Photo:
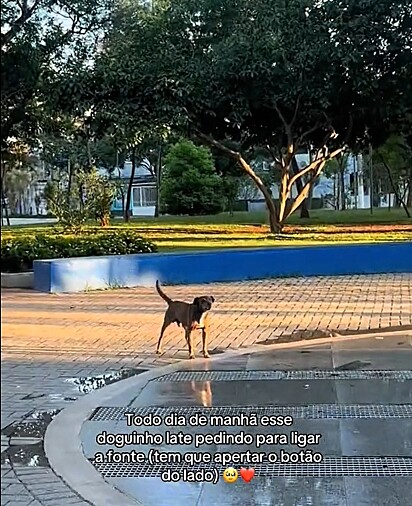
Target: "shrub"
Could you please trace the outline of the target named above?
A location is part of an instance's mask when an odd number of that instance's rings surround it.
[[[101,226],[107,227],[110,222],[110,210],[113,202],[119,191],[119,184],[108,179],[94,170],[90,172],[79,171],[73,179],[69,190],[67,183],[65,186],[60,183],[50,182],[46,185],[44,192],[44,197],[47,202],[48,209],[58,220],[59,224],[69,230],[80,230],[88,220],[95,220],[99,222]]]
[[[89,233],[78,235],[54,235],[38,234],[29,236],[19,235],[2,238],[1,245],[2,272],[22,272],[32,270],[34,260],[60,258],[129,254],[144,253],[149,253],[157,251],[156,245],[132,231],[112,231],[93,235]]]
[[[204,147],[198,147],[190,141],[181,141],[173,146],[165,159],[165,167],[161,187],[161,196],[163,211],[173,215],[198,215],[217,214],[223,210],[224,202],[222,181],[216,172],[210,150]]]

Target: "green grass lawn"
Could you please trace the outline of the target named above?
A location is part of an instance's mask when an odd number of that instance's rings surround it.
[[[389,224],[412,223],[411,218],[408,218],[404,210],[396,208],[389,211],[383,208],[375,208],[372,215],[369,209],[338,211],[328,209],[312,210],[309,219],[300,219],[299,213],[295,213],[287,220],[287,224],[296,225],[343,224],[363,224],[384,223]],[[138,217],[132,218],[132,223],[168,223],[177,224],[181,223],[196,224],[268,224],[268,214],[264,211],[260,212],[235,212],[232,217],[229,213],[222,213],[217,215],[207,216],[196,216],[192,217],[182,216],[162,216],[158,218],[154,218]],[[412,207],[409,212],[412,216]]]
[[[407,218],[403,209],[374,209],[373,215],[369,210],[355,210],[345,211],[321,210],[311,211],[311,218],[303,220],[296,214],[289,219],[284,233],[280,236],[271,236],[268,229],[266,213],[236,213],[232,216],[225,213],[214,216],[180,217],[164,216],[157,218],[133,218],[129,224],[124,224],[121,219],[113,220],[113,226],[121,228],[130,227],[158,245],[160,251],[185,251],[205,249],[247,247],[304,246],[344,243],[363,243],[397,241],[412,241],[412,220]],[[3,227],[3,237],[20,234],[32,234],[42,232],[51,232],[50,225],[19,226],[17,227]]]

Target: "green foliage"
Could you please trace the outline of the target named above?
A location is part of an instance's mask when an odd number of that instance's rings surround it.
[[[46,201],[48,211],[57,218],[59,224],[66,229],[79,230],[85,223],[89,215],[88,209],[85,208],[81,203],[79,190],[79,186],[75,184],[68,188],[54,181],[49,181],[45,187],[43,195]]]
[[[181,141],[171,148],[164,161],[165,165],[161,189],[161,198],[166,212],[170,214],[181,215],[185,214],[190,215],[214,214],[220,212],[223,208],[224,201],[221,180],[215,170],[210,150],[204,147],[199,147],[189,141]]]
[[[96,171],[87,174],[83,174],[80,182],[81,186],[85,191],[85,195],[84,200],[88,215],[88,217],[93,218],[100,222],[100,226],[108,226],[110,221],[110,215],[111,207],[116,197],[119,193],[121,184],[120,182],[114,182],[110,180]]]
[[[58,224],[68,229],[78,230],[90,219],[99,221],[102,226],[107,226],[110,221],[110,212],[112,204],[119,191],[119,183],[114,182],[94,171],[87,173],[83,171],[77,174],[72,180],[70,184],[51,182],[47,183],[44,193],[48,209],[58,220]]]
[[[105,45],[96,65],[96,76],[90,76],[89,96],[97,91],[100,100],[130,104],[137,110],[141,108],[152,121],[187,127],[188,122],[197,129],[220,140],[231,139],[246,146],[259,145],[285,149],[288,141],[284,122],[292,126],[292,136],[295,143],[303,136],[305,141],[321,147],[331,124],[340,137],[329,139],[331,145],[365,140],[366,126],[373,135],[380,138],[390,122],[383,124],[383,118],[394,120],[411,105],[411,56],[408,46],[411,35],[411,25],[407,21],[410,14],[406,0],[382,0],[378,2],[358,0],[332,0],[324,3],[311,0],[292,0],[286,3],[272,0],[198,0],[177,0],[151,13],[127,4],[120,6]],[[394,95],[393,88],[402,90],[402,94]]]
[[[1,143],[2,153],[7,152],[17,139],[33,146],[38,140],[39,126],[47,123],[48,115],[52,109],[49,102],[53,95],[49,87],[55,81],[56,75],[64,68],[75,68],[94,51],[97,30],[106,22],[111,8],[112,0],[27,0],[19,2],[12,0],[3,0],[1,10]]]
[[[275,210],[267,187],[242,163],[243,169],[264,194],[271,216],[271,228],[281,228],[288,214],[298,208],[321,173],[324,162],[336,156],[346,145],[354,149],[369,143],[381,144],[393,125],[399,126],[412,104],[412,56],[409,45],[412,38],[409,3],[404,0],[333,0],[321,2],[310,0],[292,0],[285,2],[274,0],[175,0],[153,10],[137,9],[129,3],[120,5],[104,48],[96,62],[95,73],[89,75],[87,94],[91,102],[93,96],[108,109],[118,103],[132,111],[144,111],[144,117],[155,124],[169,125],[185,135],[189,132],[203,141],[221,149],[240,162],[249,160],[250,149],[255,146],[268,148],[282,177],[283,187],[279,209]],[[301,171],[302,192],[286,211],[286,203],[296,182],[290,170],[291,160],[298,149],[306,149],[310,143],[314,154],[314,164]],[[233,152],[224,149],[229,140],[240,146]]]
[[[132,230],[119,230],[102,233],[96,230],[74,235],[41,234],[29,235],[21,234],[2,237],[1,242],[2,272],[21,272],[33,269],[33,260],[60,258],[113,255],[118,255],[156,252],[157,248],[153,243],[143,238],[137,233]]]

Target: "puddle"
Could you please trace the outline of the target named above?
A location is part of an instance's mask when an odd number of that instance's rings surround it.
[[[49,467],[48,461],[45,455],[43,444],[43,440],[47,427],[53,419],[61,410],[56,409],[42,412],[30,412],[20,421],[14,422],[6,427],[1,431],[2,439],[7,440],[8,448],[1,453],[1,465],[7,465],[31,467]]]
[[[109,372],[105,374],[87,377],[71,378],[65,380],[70,383],[76,386],[78,391],[82,393],[88,393],[92,391],[96,390],[114,383],[143,373],[149,369],[140,369],[128,368],[113,372]]]
[[[50,467],[44,451],[43,444],[44,443],[40,442],[34,445],[10,446],[8,449],[1,453],[1,465],[7,465],[31,467]]]
[[[61,410],[50,410],[43,412],[33,412],[26,416],[22,421],[14,422],[6,427],[1,432],[1,434],[10,438],[43,438],[46,431],[47,427],[53,419]]]

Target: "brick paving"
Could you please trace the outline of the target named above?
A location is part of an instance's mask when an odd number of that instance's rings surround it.
[[[77,377],[89,377],[129,367],[146,369],[175,362],[187,358],[182,329],[176,326],[169,328],[164,341],[165,354],[158,358],[154,353],[165,305],[153,289],[137,288],[77,294],[54,295],[18,290],[7,290],[2,293],[2,394],[1,419],[2,429],[14,422],[20,421],[30,413],[62,409],[84,393],[66,379]],[[267,342],[302,332],[350,332],[412,325],[412,274],[387,275],[295,278],[220,284],[166,287],[165,291],[173,298],[190,301],[189,295],[212,294],[216,299],[212,323],[209,350],[215,352]],[[1,505],[52,505],[87,504],[70,489],[45,465],[36,465],[23,456],[20,464],[2,463]],[[2,458],[10,442],[7,434],[2,434]],[[29,453],[27,445],[18,455]]]

